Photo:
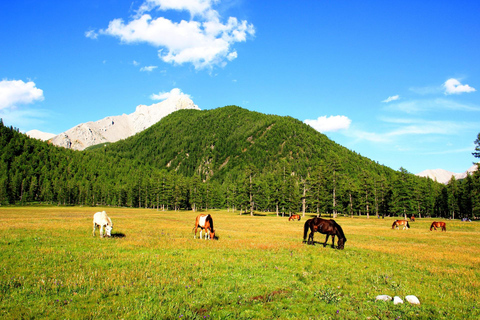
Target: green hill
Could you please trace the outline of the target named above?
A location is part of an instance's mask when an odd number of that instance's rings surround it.
[[[177,209],[194,209],[229,208],[246,211],[306,212],[381,215],[427,215],[448,216],[453,208],[458,211],[471,213],[475,204],[470,200],[475,189],[469,179],[455,189],[446,187],[425,178],[419,178],[401,169],[396,171],[340,146],[309,126],[294,118],[263,114],[232,106],[209,110],[182,110],[172,113],[150,128],[128,139],[111,144],[96,146],[84,151],[65,150],[28,137],[0,123],[0,204],[24,204],[35,202],[76,205],[105,205]]]
[[[359,177],[360,169],[376,174],[390,176],[394,175],[395,171],[384,166],[380,166],[371,160],[361,156],[335,143],[322,134],[297,119],[253,112],[234,106],[203,111],[193,110],[181,110],[171,114],[152,127],[124,141],[96,150],[108,154],[136,160],[147,163],[160,169],[174,170],[185,176],[199,175],[203,180],[212,179],[222,182],[229,176],[237,177],[248,167],[253,166],[258,172],[265,173],[280,168],[288,167],[289,174],[293,172],[304,177],[318,165],[339,165],[353,178]]]

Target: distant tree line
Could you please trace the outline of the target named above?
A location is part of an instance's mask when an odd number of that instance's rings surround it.
[[[380,217],[389,216],[409,216],[455,218],[480,216],[480,176],[478,172],[458,182],[453,178],[446,186],[425,178],[418,178],[401,167],[399,171],[379,171],[375,162],[371,161],[357,166],[345,165],[341,158],[333,156],[309,165],[305,170],[298,170],[294,162],[282,159],[259,169],[253,161],[230,173],[222,172],[222,179],[213,179],[197,168],[189,170],[190,175],[168,168],[160,168],[135,158],[124,157],[119,153],[110,153],[100,148],[95,151],[72,151],[30,138],[11,127],[6,127],[0,119],[0,205],[39,203],[62,205],[91,205],[150,208],[161,210],[206,210],[216,208],[228,209],[240,213],[275,212],[279,215],[294,213],[361,215]],[[480,158],[479,133],[475,156]]]

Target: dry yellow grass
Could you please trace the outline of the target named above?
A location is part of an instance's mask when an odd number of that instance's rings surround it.
[[[475,318],[478,314],[475,308],[480,284],[480,224],[447,220],[447,232],[428,231],[433,218],[413,221],[409,230],[391,230],[393,218],[384,219],[340,217],[336,219],[348,238],[344,251],[302,244],[304,219],[299,222],[269,214],[253,216],[223,211],[209,211],[213,217],[218,241],[194,240],[192,231],[197,213],[189,211],[165,212],[147,209],[72,207],[6,207],[0,208],[1,289],[5,306],[0,309],[0,316],[8,318],[37,317],[79,317],[90,306],[100,303],[98,312],[89,313],[93,319],[102,311],[113,309],[113,316],[128,318],[177,318],[181,315],[201,319],[208,314],[218,318],[230,317],[243,318],[307,318],[322,313],[327,318],[341,312],[344,318],[369,317],[373,318],[411,317],[417,315],[421,318]],[[374,303],[376,294],[417,294],[423,303],[419,309]],[[92,238],[92,218],[94,213],[105,209],[114,222],[113,238],[107,239]],[[27,302],[34,307],[25,310],[17,306]],[[324,235],[316,234],[315,241],[324,241]],[[26,292],[33,292],[35,296],[24,296]],[[108,272],[108,277],[102,278],[102,272]],[[70,302],[57,305],[63,299]]]

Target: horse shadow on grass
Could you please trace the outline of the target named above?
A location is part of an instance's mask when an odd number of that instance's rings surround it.
[[[112,233],[111,236],[111,238],[125,238],[126,236],[125,234],[120,232],[115,232],[117,233]]]
[[[305,244],[310,245],[314,245],[318,244],[323,246],[324,247],[331,247],[331,244],[326,244],[323,242],[317,241],[313,241],[313,243],[304,242]],[[335,246],[334,250],[336,248]]]

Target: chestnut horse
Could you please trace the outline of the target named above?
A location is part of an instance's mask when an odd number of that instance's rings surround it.
[[[293,214],[295,215],[291,215],[289,218],[289,221],[293,220],[297,220],[299,221],[301,220],[301,216],[297,214]]]
[[[215,238],[215,234],[212,217],[208,214],[201,214],[196,217],[195,225],[192,231],[194,230],[195,234],[194,235],[194,239],[196,238],[197,230],[199,227],[200,229],[200,239],[202,239],[202,231],[205,230],[205,241],[208,237],[208,239],[213,239]]]
[[[395,220],[392,225],[392,229],[396,229],[395,228],[399,229],[400,228],[398,227],[403,225],[403,230],[411,228],[407,220]]]
[[[415,218],[413,214],[410,218],[410,221],[415,222]]]
[[[435,221],[431,224],[430,231],[432,231],[432,227],[435,231],[437,228],[441,228],[442,231],[446,231],[446,223],[444,222],[435,222]]]
[[[307,220],[304,225],[304,234],[303,243],[314,244],[314,232],[318,232],[324,234],[326,234],[326,238],[323,244],[324,248],[326,246],[329,236],[332,236],[332,248],[335,248],[334,242],[335,240],[335,236],[338,236],[338,249],[344,249],[344,245],[347,240],[341,227],[332,219],[328,220],[316,217],[311,219]],[[310,228],[310,233],[308,237],[308,242],[306,241],[307,233]]]

